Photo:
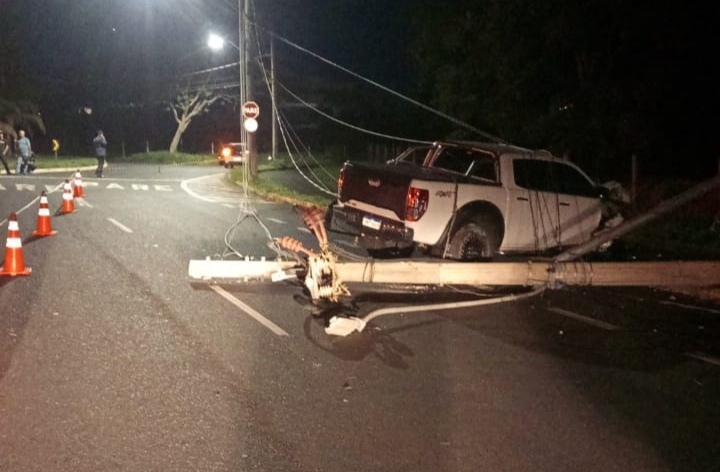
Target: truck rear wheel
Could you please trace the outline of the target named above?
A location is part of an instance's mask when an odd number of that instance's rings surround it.
[[[486,260],[495,256],[500,244],[498,232],[493,224],[486,219],[480,218],[476,218],[466,223],[457,230],[451,238],[448,250],[449,257],[456,260],[468,261],[479,260]]]

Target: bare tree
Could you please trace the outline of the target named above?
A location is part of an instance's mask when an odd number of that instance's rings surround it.
[[[194,90],[181,90],[169,106],[178,125],[170,145],[169,152],[176,153],[183,134],[187,129],[194,118],[207,112],[213,103],[222,98],[222,97],[205,88]]]

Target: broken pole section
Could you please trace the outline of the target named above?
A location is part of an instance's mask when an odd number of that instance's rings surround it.
[[[720,186],[720,174],[718,176],[703,182],[670,199],[663,201],[655,207],[640,215],[625,222],[614,228],[604,231],[588,241],[568,249],[555,257],[554,260],[558,262],[565,262],[574,260],[596,250],[604,243],[610,241],[630,232],[643,225],[663,215],[668,213],[685,204]]]

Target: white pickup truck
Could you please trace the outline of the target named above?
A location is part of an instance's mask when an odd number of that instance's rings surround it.
[[[331,229],[357,234],[359,243],[373,256],[409,256],[417,247],[430,255],[459,260],[480,260],[492,258],[498,253],[536,253],[580,243],[587,240],[602,227],[608,215],[604,211],[604,199],[607,189],[596,184],[578,167],[545,151],[537,151],[501,144],[457,141],[410,149],[396,159],[384,164],[345,162],[338,179],[338,198],[331,208]]]

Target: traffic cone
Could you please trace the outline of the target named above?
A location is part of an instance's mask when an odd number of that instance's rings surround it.
[[[63,199],[62,205],[60,210],[60,214],[66,214],[75,212],[73,191],[69,182],[66,178],[64,186]]]
[[[83,189],[82,178],[79,168],[74,175],[73,188],[73,194],[74,198],[84,198]]]
[[[16,214],[12,213],[10,216],[8,226],[8,235],[6,245],[4,265],[0,269],[0,275],[8,275],[12,276],[23,275],[30,275],[32,268],[25,268],[22,246]]]
[[[36,230],[31,234],[34,236],[52,236],[58,233],[52,229],[48,200],[45,191],[41,192]]]

